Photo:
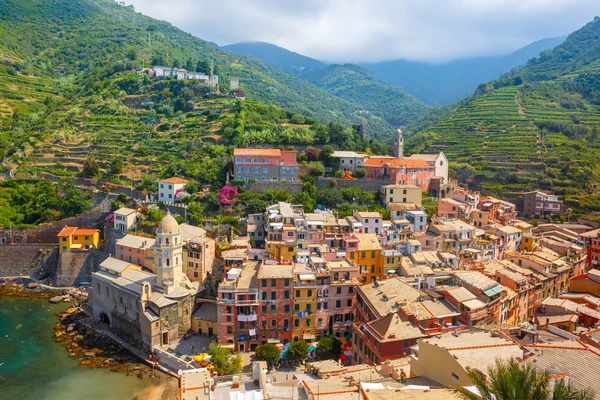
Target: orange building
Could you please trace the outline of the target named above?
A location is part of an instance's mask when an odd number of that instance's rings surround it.
[[[372,157],[365,161],[363,167],[367,173],[367,178],[373,180],[386,180],[394,182],[395,184],[408,185],[413,185],[421,187],[425,191],[429,190],[430,179],[435,176],[435,167],[429,164],[427,161],[418,159],[409,159],[386,157]]]
[[[577,276],[570,278],[569,285],[570,283],[569,291],[577,293],[588,293],[600,297],[600,270],[589,270],[588,273]]]

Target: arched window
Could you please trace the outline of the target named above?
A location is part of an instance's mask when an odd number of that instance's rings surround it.
[[[166,240],[166,244],[169,245],[169,238],[164,239]]]
[[[170,266],[170,260],[168,257],[166,260],[166,265],[167,267]]]

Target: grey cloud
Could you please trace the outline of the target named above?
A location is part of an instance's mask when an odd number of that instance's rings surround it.
[[[128,0],[141,12],[155,18],[167,20],[180,28],[201,38],[221,45],[244,41],[262,41],[269,42],[317,59],[336,62],[376,61],[403,58],[412,60],[437,62],[466,57],[509,53],[536,40],[565,35],[577,29],[600,14],[600,1],[596,0],[356,0],[172,0]]]

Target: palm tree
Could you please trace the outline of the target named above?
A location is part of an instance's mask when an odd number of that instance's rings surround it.
[[[496,360],[495,366],[489,368],[487,376],[480,371],[473,369],[468,369],[467,374],[479,392],[480,397],[464,388],[457,389],[464,398],[474,400],[482,398],[488,400],[545,400],[549,398],[556,400],[591,400],[595,397],[589,390],[576,390],[562,380],[558,381],[552,389],[550,382],[550,374],[546,371],[540,372],[529,363],[522,365],[516,360],[512,358],[508,360]]]

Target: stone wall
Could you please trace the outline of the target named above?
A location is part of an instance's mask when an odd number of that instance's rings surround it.
[[[327,187],[335,180],[338,188],[345,188],[358,187],[365,191],[379,191],[382,186],[392,184],[391,181],[351,180],[337,179],[315,179],[315,184],[318,188]],[[302,183],[272,182],[255,182],[251,183],[246,183],[246,189],[254,193],[264,193],[268,190],[278,191],[281,190],[285,191],[294,195],[298,193],[302,190]]]
[[[387,185],[393,184],[393,182],[389,181],[358,180],[331,179],[320,179],[315,181],[315,186],[319,188],[324,187],[328,187],[333,180],[336,180],[337,184],[337,188],[341,189],[354,187],[358,187],[364,191],[374,191],[379,192],[380,188]]]
[[[17,276],[27,276],[38,279],[44,279],[48,277],[54,277],[57,268],[58,260],[58,246],[54,245],[38,245],[15,244],[11,245],[0,245],[0,277]]]
[[[99,266],[108,256],[102,252],[95,250],[90,251],[74,251],[64,252],[59,255],[58,267],[54,281],[54,285],[63,287],[74,286],[79,286],[83,283],[88,283],[92,281],[91,275],[99,269]]]
[[[110,214],[107,212],[85,212],[76,217],[65,220],[41,224],[37,227],[33,228],[12,228],[14,229],[4,228],[0,229],[0,246],[4,243],[30,243],[53,244],[58,243],[57,235],[64,226],[74,226],[82,228],[99,229],[101,233],[101,237],[103,236],[104,224],[106,217]]]
[[[253,182],[251,183],[246,183],[246,189],[254,193],[264,193],[269,190],[277,191],[281,190],[285,191],[294,195],[300,192],[302,188],[303,183],[295,183],[273,182]]]

